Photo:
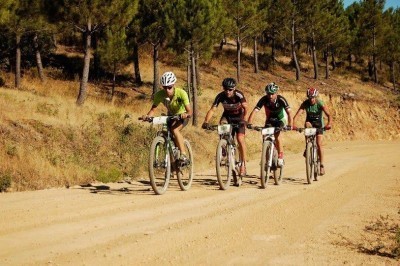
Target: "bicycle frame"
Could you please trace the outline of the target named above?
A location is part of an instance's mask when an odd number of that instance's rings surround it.
[[[268,157],[269,159],[267,163],[268,167],[271,168],[272,166],[273,153],[276,149],[275,144],[275,127],[270,127],[266,128],[262,128],[261,131],[261,132],[263,139],[263,145],[265,141],[270,141],[273,148],[271,150],[270,148],[270,153]]]
[[[230,149],[228,149],[232,152],[230,154],[226,154],[228,155],[228,160],[230,165],[234,170],[236,167],[235,157],[236,149],[236,145],[235,140],[233,135],[232,130],[234,126],[230,124],[225,124],[221,125],[218,125],[217,128],[220,139],[225,139],[230,147]]]
[[[320,174],[319,163],[318,148],[316,140],[317,136],[317,133],[324,129],[312,128],[302,128],[298,130],[300,132],[304,131],[304,133],[306,140],[306,150],[305,155],[307,183],[311,184],[313,180],[317,181]]]
[[[157,131],[156,136],[164,137],[165,141],[165,147],[168,152],[166,155],[167,158],[169,156],[172,160],[172,162],[175,162],[179,157],[179,153],[174,153],[174,148],[176,148],[176,146],[174,142],[172,133],[168,124],[169,120],[173,119],[174,117],[175,116],[170,117],[166,116],[162,116],[158,117],[154,117],[152,121],[153,125],[161,125],[160,129]],[[165,158],[165,161],[169,159]]]
[[[262,145],[261,161],[260,165],[261,169],[260,177],[261,181],[261,188],[266,188],[267,186],[270,172],[272,172],[275,181],[275,185],[279,185],[281,183],[283,170],[283,165],[278,167],[278,158],[277,149],[275,145],[275,134],[284,130],[279,127],[253,127],[254,130],[261,131],[262,139],[263,140]]]
[[[180,153],[174,142],[169,121],[179,119],[179,116],[162,116],[158,117],[151,117],[144,120],[150,122],[154,125],[160,125],[160,128],[157,132],[155,137],[152,142],[150,150],[149,171],[150,183],[155,193],[159,195],[163,194],[167,189],[171,176],[175,172],[177,176],[178,183],[181,190],[185,191],[190,188],[193,178],[193,155],[190,143],[188,140],[184,139],[184,144],[189,157],[188,160],[179,160]],[[163,151],[164,154],[159,154]]]
[[[230,182],[233,175],[233,177],[235,186],[240,186],[242,181],[241,177],[239,175],[240,160],[236,160],[237,152],[237,147],[234,136],[233,132],[233,128],[240,127],[236,124],[223,124],[221,125],[213,125],[205,129],[208,130],[217,130],[219,135],[219,140],[216,153],[216,167],[217,179],[221,190],[225,190],[230,187]],[[225,150],[226,154],[222,154]]]

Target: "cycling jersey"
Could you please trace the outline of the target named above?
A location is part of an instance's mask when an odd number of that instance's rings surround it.
[[[316,102],[313,106],[309,100],[306,100],[301,104],[300,109],[302,109],[306,111],[306,122],[310,122],[314,128],[315,127],[320,128],[324,126],[323,115],[322,115],[324,104],[322,100],[318,99],[317,100]]]
[[[239,118],[243,119],[244,113],[244,109],[242,105],[242,104],[246,102],[246,99],[244,95],[241,91],[235,89],[233,97],[228,97],[225,92],[222,92],[217,95],[213,103],[213,106],[216,107],[221,103],[224,109],[224,111],[222,115],[223,117],[234,118]]]
[[[189,99],[188,95],[185,90],[184,90],[180,88],[174,88],[174,95],[172,99],[169,99],[165,90],[164,89],[159,91],[154,95],[153,106],[156,107],[161,103],[163,103],[165,107],[166,107],[168,111],[168,115],[176,115],[181,114],[186,112],[185,106],[189,104]]]
[[[287,101],[283,96],[279,95],[277,95],[276,101],[272,102],[271,102],[267,95],[264,95],[258,102],[255,108],[255,109],[260,110],[263,106],[264,108],[267,119],[265,124],[272,124],[272,126],[279,126],[286,125],[287,123],[287,119],[286,110],[290,109],[290,107]]]

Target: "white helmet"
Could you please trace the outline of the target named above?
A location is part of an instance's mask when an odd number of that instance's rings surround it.
[[[161,85],[164,86],[171,86],[175,84],[177,79],[173,72],[165,72],[162,76],[160,80]]]

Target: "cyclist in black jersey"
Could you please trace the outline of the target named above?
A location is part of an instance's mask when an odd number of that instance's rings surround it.
[[[308,99],[303,102],[293,118],[293,128],[296,129],[295,124],[296,118],[300,115],[305,111],[306,113],[305,127],[323,128],[330,129],[331,127],[332,118],[326,105],[321,99],[317,98],[319,91],[315,88],[309,88],[307,91],[307,97]],[[318,153],[320,160],[320,174],[323,175],[325,174],[324,163],[323,140],[323,131],[317,131],[317,141]],[[328,120],[326,125],[324,125],[323,112],[327,116]]]
[[[265,95],[260,99],[255,107],[251,113],[248,120],[247,128],[252,128],[252,122],[255,115],[257,113],[264,107],[265,113],[266,114],[265,127],[285,127],[289,129],[291,128],[292,120],[290,107],[286,99],[282,96],[277,94],[279,87],[273,82],[268,84],[265,88]],[[281,134],[278,131],[275,135],[278,153],[278,165],[282,166],[284,164],[283,155],[283,143]]]
[[[223,105],[224,111],[220,120],[220,124],[228,123],[239,124],[239,128],[235,129],[237,140],[239,144],[239,150],[241,162],[240,172],[240,176],[246,176],[246,155],[245,132],[245,118],[247,114],[248,106],[246,99],[243,93],[236,89],[236,80],[232,78],[225,78],[222,83],[223,91],[218,94],[215,99],[211,107],[207,113],[203,124],[201,128],[207,129],[209,125],[209,122],[217,108],[220,103]]]

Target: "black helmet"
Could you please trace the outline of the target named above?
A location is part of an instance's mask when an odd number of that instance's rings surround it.
[[[222,83],[223,88],[225,89],[229,88],[233,88],[236,87],[236,80],[232,78],[225,78]]]

